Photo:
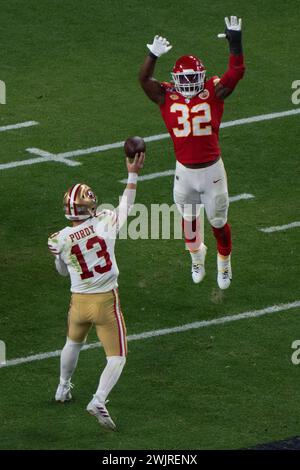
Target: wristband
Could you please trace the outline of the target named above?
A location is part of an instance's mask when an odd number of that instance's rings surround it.
[[[149,54],[150,57],[154,59],[157,59],[159,57],[157,56],[150,51]]]
[[[138,176],[138,174],[136,173],[130,172],[128,175],[127,185],[128,184],[137,184]]]

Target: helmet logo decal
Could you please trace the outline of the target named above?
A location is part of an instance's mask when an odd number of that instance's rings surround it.
[[[89,189],[87,192],[87,197],[91,199],[95,199],[93,200],[97,199],[95,197],[95,195],[92,190]]]

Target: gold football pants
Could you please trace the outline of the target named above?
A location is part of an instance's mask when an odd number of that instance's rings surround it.
[[[70,307],[68,317],[68,337],[75,342],[81,343],[85,341],[92,325],[95,325],[97,335],[104,349],[107,356],[126,356],[127,352],[126,329],[119,298],[118,291],[119,290],[115,289],[106,293],[86,294],[73,293],[71,299]]]

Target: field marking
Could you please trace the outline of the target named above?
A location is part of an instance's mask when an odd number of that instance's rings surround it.
[[[138,181],[144,181],[156,179],[158,178],[171,176],[175,174],[175,170],[173,169],[169,170],[168,170],[161,172],[159,172],[151,173],[147,175],[143,175],[138,177]],[[125,179],[119,180],[120,183],[127,184],[127,178],[123,178]]]
[[[37,156],[43,157],[46,152],[49,156],[44,158],[29,159],[15,162],[9,162],[6,164],[0,165],[0,170],[4,170],[21,166],[42,163],[49,161],[55,161],[66,164],[66,159],[74,157],[97,153],[116,148],[122,148],[125,142],[123,141],[81,149],[55,154],[39,149],[34,149]],[[290,110],[254,116],[226,122],[222,123],[220,127],[224,128],[241,125],[290,116],[300,114],[300,108]],[[145,142],[160,141],[158,140],[166,139],[170,137],[168,133],[167,133],[150,136],[144,138]],[[31,149],[26,149],[29,153],[33,153]],[[79,165],[81,163],[77,162],[71,166]],[[36,121],[28,121],[32,123]],[[19,124],[25,124],[24,122]]]
[[[43,163],[49,161],[56,161],[64,163],[70,166],[77,166],[82,164],[79,162],[68,161],[64,161],[61,159],[56,157],[56,155],[51,154],[47,152],[43,151],[43,156],[42,156],[38,158],[34,158],[23,160],[0,164],[0,170],[4,170],[14,168],[21,166],[33,165],[34,164],[39,163]]]
[[[230,196],[229,198],[229,202],[235,202],[241,200],[246,200],[255,198],[255,196],[251,194],[247,193],[243,193],[235,196]]]
[[[148,331],[136,334],[129,335],[127,339],[129,341],[133,341],[162,336],[174,333],[178,333],[207,327],[215,325],[219,325],[240,320],[260,317],[268,314],[272,314],[289,310],[300,307],[300,300],[271,306],[258,310],[248,311],[238,314],[229,316],[225,316],[209,320],[198,321],[181,325],[174,327]],[[0,365],[0,368],[13,366],[17,365],[46,359],[59,356],[62,350],[56,350],[56,351],[41,353],[34,355],[8,360],[6,364]],[[81,350],[87,350],[101,347],[100,342],[96,342],[85,345]]]
[[[30,165],[38,163],[42,163],[46,161],[50,161],[52,159],[50,158],[43,157],[39,158],[35,158],[17,161],[6,163],[4,164],[0,164],[0,170],[4,170],[21,166]]]
[[[300,221],[296,221],[291,223],[279,226],[275,226],[259,229],[260,231],[265,233],[269,233],[286,230],[297,227],[300,227]]]
[[[33,158],[29,159],[10,162],[8,163],[0,164],[0,170],[4,170],[14,168],[21,166],[25,166],[30,165],[52,161],[63,163],[69,166],[78,166],[82,164],[76,161],[68,160],[55,154],[52,154],[46,151],[36,148],[25,149],[31,154],[40,156],[37,158]]]
[[[221,124],[220,128],[224,128],[241,125],[268,120],[294,115],[300,114],[300,107],[295,109],[281,112],[264,114],[236,120],[234,120],[222,123]],[[94,153],[105,151],[114,148],[120,148],[124,146],[124,141],[120,141],[112,144],[108,144],[84,149],[79,149],[57,154],[62,157],[67,158]],[[170,138],[169,133],[160,134],[146,137],[142,138],[147,142],[157,141],[163,139]]]
[[[53,154],[43,150],[36,148],[27,148],[26,151],[32,154],[38,155],[44,157],[49,161],[54,161],[66,164],[68,166],[77,166],[81,165],[81,163],[76,161],[68,160],[58,154]]]
[[[40,124],[39,123],[35,121],[27,121],[19,123],[10,125],[0,126],[0,132],[17,129],[29,127],[36,125]]]

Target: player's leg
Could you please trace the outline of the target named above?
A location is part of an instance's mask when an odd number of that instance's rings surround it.
[[[83,297],[77,294],[73,294],[72,297],[68,317],[68,327],[66,343],[61,353],[60,360],[60,380],[55,397],[56,401],[64,402],[72,399],[71,390],[72,386],[71,382],[71,378],[76,368],[80,351],[85,343],[88,332],[92,324],[88,321],[90,305],[88,304],[89,294]]]
[[[98,315],[94,320],[99,339],[105,351],[107,362],[105,367],[101,374],[98,387],[93,398],[87,407],[87,411],[91,414],[97,417],[98,421],[106,428],[111,430],[115,430],[115,425],[111,418],[105,405],[108,396],[111,391],[118,381],[126,362],[127,349],[126,330],[124,319],[121,309],[119,297],[117,289],[105,294],[101,294],[101,302]]]
[[[205,258],[207,249],[201,238],[201,217],[200,194],[197,188],[198,184],[197,174],[197,170],[192,170],[185,167],[178,162],[177,161],[174,183],[174,202],[176,203],[178,210],[182,216],[182,225],[186,247],[190,254],[192,262],[192,278],[195,283],[201,282],[205,274]]]
[[[231,261],[231,254],[232,246],[230,226],[227,221],[229,202],[226,172],[225,172],[223,161],[220,159],[217,163],[206,169],[205,190],[202,198],[208,219],[212,227],[212,230],[217,242],[217,264],[218,272],[217,281],[220,288],[225,289],[229,287],[232,278]]]

